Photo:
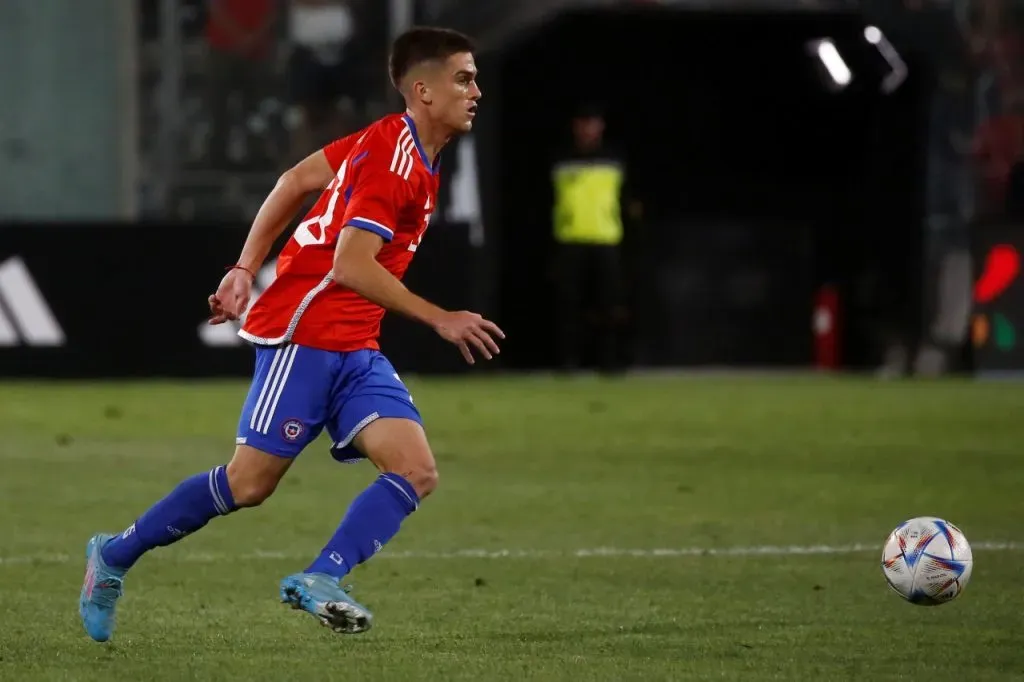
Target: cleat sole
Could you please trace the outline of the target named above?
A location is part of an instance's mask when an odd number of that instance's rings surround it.
[[[330,600],[324,601],[315,599],[303,585],[294,583],[282,587],[282,601],[288,604],[293,609],[306,611],[317,617],[322,626],[326,627],[339,634],[358,634],[372,629],[373,619],[370,613],[357,605],[346,601],[336,600]]]

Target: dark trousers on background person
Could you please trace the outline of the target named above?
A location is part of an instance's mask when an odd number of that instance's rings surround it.
[[[604,371],[613,371],[621,367],[619,336],[625,316],[623,302],[623,281],[619,246],[570,243],[558,244],[554,272],[556,287],[556,321],[560,369],[572,371],[580,367],[588,340],[593,340],[600,368]]]

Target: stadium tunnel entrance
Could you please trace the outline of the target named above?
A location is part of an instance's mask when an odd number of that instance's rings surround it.
[[[812,358],[811,311],[816,289],[827,282],[838,286],[846,319],[842,339],[846,367],[870,366],[877,361],[886,334],[915,333],[918,323],[925,100],[929,79],[923,64],[907,55],[910,77],[889,95],[880,88],[889,68],[865,37],[866,21],[854,14],[796,13],[711,13],[660,9],[568,13],[481,60],[481,78],[491,122],[482,157],[485,219],[498,273],[497,317],[509,335],[502,361],[515,368],[551,367],[551,326],[559,314],[550,292],[553,263],[551,162],[570,142],[570,116],[581,102],[600,102],[607,111],[607,141],[626,156],[630,183],[644,205],[642,221],[628,230],[624,244],[630,312],[625,344],[632,363],[648,366],[806,366]],[[852,72],[848,85],[838,89],[811,45],[830,37]]]

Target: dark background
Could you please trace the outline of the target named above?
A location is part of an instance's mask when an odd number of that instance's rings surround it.
[[[509,335],[495,369],[550,369],[551,328],[558,313],[552,302],[551,161],[569,142],[569,119],[580,102],[597,102],[607,109],[609,142],[626,156],[632,193],[644,203],[644,218],[627,229],[625,248],[630,306],[628,359],[636,367],[701,366],[806,367],[813,364],[812,305],[821,286],[833,285],[840,294],[843,368],[875,369],[893,338],[913,345],[925,335],[925,183],[931,100],[946,53],[886,8],[870,7],[869,18],[855,12],[701,12],[636,8],[567,13],[487,44],[478,57],[485,100],[473,136],[478,152],[485,241],[471,246],[468,226],[448,217],[451,176],[460,170],[455,145],[444,153],[441,208],[406,278],[408,287],[448,308],[477,310],[497,321]],[[0,373],[10,375],[245,375],[251,370],[251,351],[243,346],[210,349],[199,340],[196,327],[206,317],[205,301],[243,242],[249,221],[197,216],[188,219],[113,225],[3,225],[0,258],[22,256],[68,335],[68,346],[56,349],[0,348]],[[460,357],[429,330],[388,315],[380,343],[401,372],[464,372]],[[910,78],[892,95],[879,92],[887,68],[862,31],[876,16],[910,65]],[[854,72],[854,81],[840,93],[829,88],[808,42],[831,37]]]
[[[817,285],[836,283],[848,310],[846,361],[852,368],[878,363],[881,339],[890,327],[914,334],[920,256],[926,63],[913,63],[913,76],[894,96],[881,95],[878,84],[884,72],[876,51],[863,40],[864,20],[855,14],[670,12],[635,10],[568,14],[505,50],[481,59],[485,82],[500,92],[496,140],[484,162],[493,166],[485,208],[500,247],[500,317],[510,333],[508,363],[520,367],[544,366],[552,307],[549,297],[551,187],[548,174],[551,152],[568,144],[568,119],[579,102],[599,96],[608,110],[610,142],[626,153],[634,186],[647,207],[644,221],[627,235],[636,355],[645,365],[804,365],[811,361],[810,310]],[[807,41],[826,36],[833,38],[857,75],[847,90],[837,94],[825,90]]]

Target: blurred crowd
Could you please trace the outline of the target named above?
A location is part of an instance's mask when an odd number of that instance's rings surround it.
[[[927,159],[924,305],[925,329],[919,345],[902,340],[890,346],[882,373],[900,374],[908,370],[921,375],[940,374],[961,364],[972,303],[973,266],[971,250],[972,234],[984,224],[1024,220],[1024,46],[1024,0],[903,0],[898,4],[889,0],[865,0],[866,6],[900,33],[901,41],[928,58],[935,69],[935,85],[930,96]]]
[[[240,222],[250,219],[281,170],[329,140],[355,130],[397,105],[385,71],[389,30],[387,0],[140,0],[140,132],[143,212],[148,218]],[[972,301],[971,233],[981,223],[1024,219],[1024,0],[858,0],[867,20],[883,25],[900,49],[929,59],[936,76],[928,105],[925,270],[921,304],[924,320],[896,308],[894,331],[886,331],[884,373],[939,374],[956,366],[959,349],[964,347]],[[519,0],[515,4],[472,0],[417,0],[413,21],[455,16],[476,25],[514,26],[508,15],[570,4],[570,0]],[[616,250],[605,244],[582,250],[575,242],[566,251],[578,256],[580,278],[593,269],[602,281],[614,281],[615,263],[595,257]],[[594,178],[617,165],[603,151],[577,149],[561,164],[577,170],[582,159]],[[573,307],[578,282],[567,275],[561,290],[565,306]],[[605,319],[619,320],[616,287],[608,287]],[[571,344],[566,341],[563,365],[575,365]],[[567,339],[584,335],[576,328],[563,330]],[[582,205],[596,205],[590,196],[579,199]],[[608,321],[609,331],[623,325]],[[831,5],[824,0],[805,4]]]
[[[1024,2],[1008,0],[974,0],[967,12],[964,35],[973,65],[977,72],[975,103],[978,123],[970,139],[969,152],[978,174],[977,211],[981,217],[1007,214],[1016,218],[1024,218],[1024,109]]]
[[[387,32],[386,3],[374,0],[145,0],[141,14],[140,49],[140,121],[144,179],[143,208],[153,215],[172,217],[200,216],[226,220],[249,215],[280,170],[324,142],[359,128],[389,103],[385,71]]]
[[[862,0],[869,16],[895,32],[898,44],[927,57],[934,68],[936,80],[929,106],[928,206],[929,226],[933,232],[963,232],[973,220],[999,216],[1015,209],[1016,193],[1012,190],[1024,150],[1024,0]]]
[[[330,139],[355,130],[393,108],[397,101],[386,79],[386,57],[390,32],[387,0],[140,0],[140,87],[141,209],[146,218],[238,221],[250,218],[282,169]],[[459,25],[492,26],[481,33],[492,38],[518,24],[512,17],[535,17],[574,4],[576,0],[414,0],[408,20],[420,23],[444,23],[457,17]]]

